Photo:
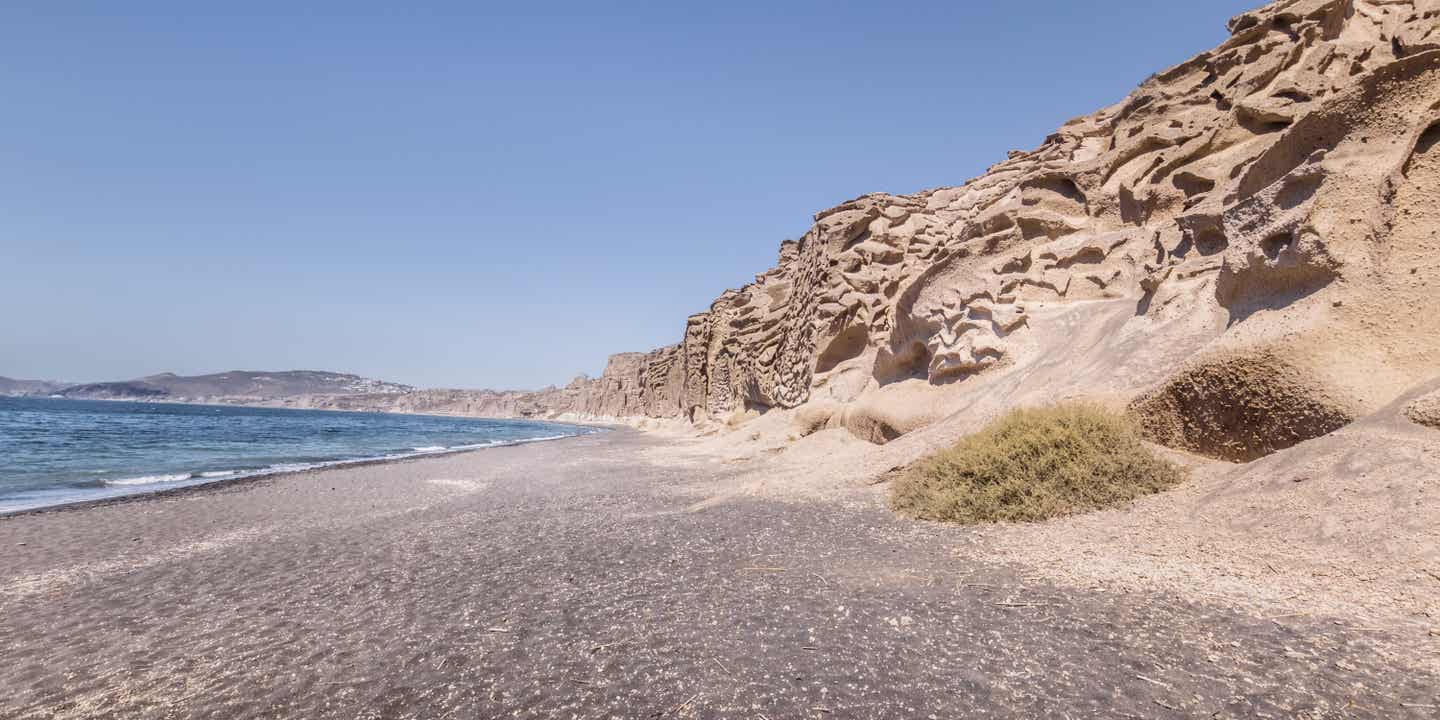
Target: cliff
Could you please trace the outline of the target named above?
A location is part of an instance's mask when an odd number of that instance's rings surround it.
[[[1068,122],[1034,151],[1017,152],[967,184],[906,195],[871,194],[820,212],[804,237],[781,245],[778,264],[689,319],[676,346],[614,356],[602,376],[528,397],[530,413],[683,418],[700,424],[805,406],[806,430],[837,426],[882,444],[974,404],[972,394],[1005,378],[1045,388],[1036,372],[1064,362],[1066,371],[1049,391],[1102,396],[1127,406],[1157,437],[1174,446],[1232,459],[1249,459],[1338,428],[1434,377],[1440,333],[1440,263],[1435,262],[1440,221],[1440,1],[1286,0],[1232,19],[1223,45],[1151,77],[1119,104]]]

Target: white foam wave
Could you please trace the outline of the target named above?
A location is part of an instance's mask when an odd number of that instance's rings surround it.
[[[256,472],[256,474],[267,474],[289,472],[298,472],[323,467],[332,463],[287,463],[272,465],[262,470]],[[334,464],[346,461],[336,461]]]
[[[481,443],[468,445],[456,446],[449,449],[457,451],[479,449],[502,446],[511,446],[537,442],[556,440],[577,436],[584,433],[576,434],[563,434],[530,438],[507,440],[497,440]]]
[[[106,480],[102,480],[102,483],[109,486],[124,486],[143,485],[174,482],[191,479],[192,475],[189,473],[181,474],[170,474]]]
[[[193,481],[186,484],[198,484],[202,481],[224,478],[246,478],[346,466],[380,461],[404,459],[440,453],[453,453],[488,448],[557,440],[589,433],[581,432],[508,440],[494,440],[475,444],[454,446],[427,446],[415,447],[409,452],[361,458],[316,462],[281,463],[254,470],[224,470],[150,475],[137,477],[99,480],[103,485],[117,488],[167,484]],[[137,491],[126,491],[122,494],[129,494]]]
[[[449,449],[456,451],[479,449],[493,447],[502,443],[504,441],[497,441],[499,440],[479,443],[455,446]]]
[[[523,439],[511,441],[502,444],[513,445],[524,444],[529,443],[547,441],[562,439],[569,437],[574,437],[574,435],[561,434],[561,435],[544,436],[540,437]]]

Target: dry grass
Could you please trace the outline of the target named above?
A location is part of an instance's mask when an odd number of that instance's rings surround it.
[[[1091,404],[1070,404],[1045,408],[1013,411],[979,432],[963,439],[955,446],[916,463],[895,481],[891,503],[898,512],[921,519],[968,523],[1033,521],[1123,505],[1138,497],[1161,491],[1183,480],[1182,471],[1147,448],[1126,418]]]

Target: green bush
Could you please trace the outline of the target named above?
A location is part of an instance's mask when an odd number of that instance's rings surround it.
[[[1124,505],[1138,497],[1159,492],[1183,480],[1182,470],[1151,452],[1125,417],[1089,404],[1069,404],[1045,408],[1015,410],[951,448],[916,463],[900,475],[893,486],[892,505],[900,513],[921,519],[968,523],[1037,521],[1060,516]]]

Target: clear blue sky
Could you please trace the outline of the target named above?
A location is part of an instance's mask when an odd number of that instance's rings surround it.
[[[536,387],[600,371],[608,354],[676,342],[688,315],[772,265],[780,240],[804,233],[812,213],[869,191],[907,192],[964,182],[1017,148],[1033,148],[1065,120],[1118,101],[1146,76],[1223,41],[1225,21],[1258,0],[1081,3],[1055,0],[877,3],[744,1],[722,3],[234,2],[8,2],[0,10],[0,98],[0,375],[82,381],[240,369],[334,369],[427,386]]]

